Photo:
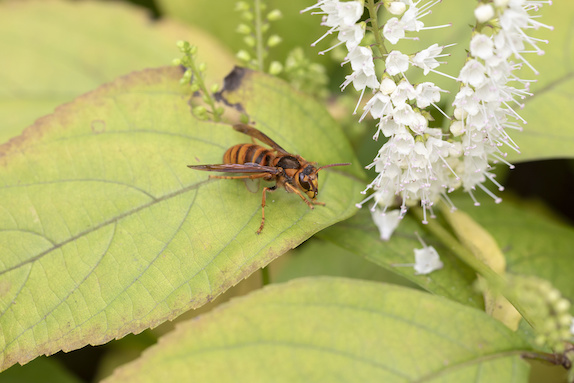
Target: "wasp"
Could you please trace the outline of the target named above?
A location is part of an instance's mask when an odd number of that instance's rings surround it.
[[[281,186],[288,192],[296,193],[311,209],[315,209],[313,205],[326,205],[315,200],[318,193],[318,172],[330,167],[351,165],[348,163],[337,163],[315,168],[316,163],[307,161],[303,157],[289,153],[266,135],[250,125],[242,124],[237,124],[232,127],[237,131],[252,137],[253,144],[245,143],[233,146],[226,151],[223,157],[223,164],[203,165],[187,165],[192,169],[206,171],[232,173],[245,173],[241,175],[231,176],[212,175],[208,178],[225,179],[261,179],[271,182],[275,181],[275,185],[263,188],[262,201],[262,220],[256,234],[260,234],[264,227],[265,219],[266,193],[275,191]],[[255,143],[255,139],[271,147],[271,150]],[[303,194],[307,195],[309,201]]]

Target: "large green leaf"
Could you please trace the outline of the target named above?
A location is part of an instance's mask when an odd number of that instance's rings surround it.
[[[401,277],[381,267],[373,267],[372,263],[330,242],[319,239],[315,236],[300,246],[281,257],[280,261],[272,263],[271,271],[271,280],[275,283],[285,282],[297,278],[313,276],[330,276],[369,280],[404,285],[408,287],[416,287],[416,285]]]
[[[413,282],[426,290],[438,295],[444,296],[467,305],[483,308],[483,298],[471,287],[477,276],[474,271],[460,261],[451,251],[431,237],[424,236],[424,227],[409,215],[404,218],[390,240],[386,241],[381,240],[379,232],[372,219],[368,209],[362,209],[354,217],[331,227],[321,232],[319,236],[340,246],[351,252],[364,258]],[[435,247],[439,254],[444,265],[442,269],[426,275],[416,275],[412,266],[404,266],[414,264],[414,248],[423,248],[414,232],[420,233],[427,244]]]
[[[309,278],[270,286],[228,304],[196,320],[187,322],[160,340],[159,344],[147,350],[140,359],[118,369],[106,382],[146,382],[169,381],[219,382],[415,382],[527,382],[528,364],[521,359],[520,352],[530,348],[519,336],[482,312],[451,301],[414,290],[379,283],[337,278]]]
[[[212,78],[222,78],[233,66],[233,55],[211,36],[196,28],[186,27],[169,20],[155,22],[139,8],[121,2],[21,1],[0,1],[0,50],[4,59],[0,60],[0,144],[19,134],[36,119],[53,112],[56,107],[121,75],[148,67],[167,65],[179,54],[174,42],[183,39],[188,40],[199,47],[200,59],[208,64],[207,73]]]
[[[191,114],[187,97],[180,92],[180,68],[166,68],[130,74],[79,98],[38,121],[20,137],[0,147],[0,323],[1,366],[5,368],[16,362],[26,362],[38,355],[100,343],[151,327],[207,302],[314,233],[353,214],[360,186],[347,172],[361,171],[359,166],[322,171],[319,200],[328,204],[311,210],[295,195],[279,191],[267,198],[266,227],[261,235],[255,235],[261,218],[261,193],[250,193],[240,180],[207,180],[208,173],[189,170],[186,164],[219,163],[226,148],[251,139],[232,130],[228,125],[197,121]],[[342,132],[318,104],[274,78],[247,72],[235,85],[235,90],[225,95],[244,94],[244,108],[257,122],[258,127],[290,150],[322,163],[354,160],[350,148],[345,144]]]
[[[480,207],[473,206],[473,201],[467,196],[461,193],[451,197],[455,205],[470,215],[493,236],[505,257],[509,273],[537,276],[549,280],[570,300],[574,300],[572,252],[574,245],[574,230],[571,226],[558,222],[541,214],[536,209],[510,199],[498,204],[485,199]],[[366,209],[360,212],[350,219],[321,232],[320,236],[342,247],[406,278],[429,291],[464,303],[476,306],[482,300],[474,291],[472,284],[475,278],[475,273],[457,259],[455,255],[429,235],[423,238],[427,244],[435,246],[440,255],[445,267],[426,276],[416,276],[412,268],[396,267],[400,264],[414,263],[413,248],[421,248],[420,244],[414,235],[415,231],[424,231],[424,227],[407,214],[389,242],[380,241],[379,233]]]

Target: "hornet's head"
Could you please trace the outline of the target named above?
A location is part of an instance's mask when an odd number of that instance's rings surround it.
[[[350,165],[350,163],[340,163],[336,164],[332,164],[323,166],[319,168],[316,168],[312,165],[308,165],[300,171],[296,180],[299,186],[311,199],[315,199],[318,193],[318,172],[323,169],[330,167]]]

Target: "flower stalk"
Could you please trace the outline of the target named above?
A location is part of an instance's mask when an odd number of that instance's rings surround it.
[[[210,118],[217,122],[222,120],[223,111],[223,107],[217,107],[212,94],[217,92],[218,88],[217,84],[208,89],[204,78],[206,67],[204,63],[197,63],[197,47],[186,41],[178,41],[177,46],[183,54],[182,58],[173,60],[173,65],[180,65],[186,68],[181,80],[181,84],[190,84],[191,93],[200,92],[202,97],[203,102],[207,104],[209,110],[202,105],[199,105],[192,108],[192,111],[196,117],[205,120]]]
[[[369,14],[370,31],[373,32],[376,43],[375,45],[379,52],[379,57],[385,57],[388,53],[384,44],[383,38],[380,32],[383,29],[379,26],[377,18],[378,18],[377,13],[378,6],[375,4],[375,0],[366,0],[366,6],[368,10]]]
[[[265,60],[269,53],[269,49],[277,45],[281,42],[281,38],[277,35],[271,35],[265,40],[271,22],[279,19],[283,16],[277,8],[265,14],[267,6],[264,0],[252,0],[250,1],[237,1],[235,10],[240,12],[243,22],[238,25],[237,32],[244,35],[244,41],[248,48],[247,50],[240,50],[237,54],[238,59],[247,67],[259,71],[265,71]],[[272,61],[269,66],[267,71],[272,74],[277,75],[283,70],[282,64],[277,61]]]
[[[262,71],[264,70],[264,52],[263,39],[261,7],[261,0],[254,0],[254,20],[255,30],[256,50],[257,70]]]

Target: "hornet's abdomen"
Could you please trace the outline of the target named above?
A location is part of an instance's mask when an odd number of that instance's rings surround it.
[[[255,163],[264,166],[275,166],[274,161],[276,157],[273,150],[270,150],[264,147],[254,144],[238,144],[228,149],[224,154],[223,161],[226,164],[238,164]]]

